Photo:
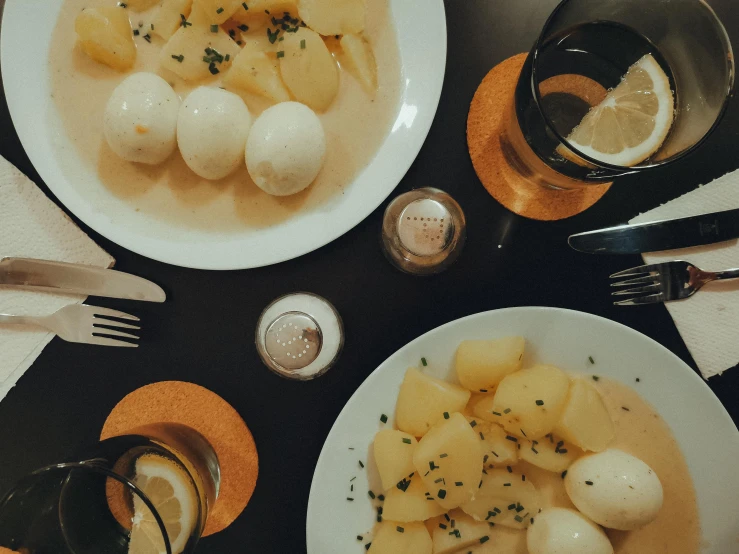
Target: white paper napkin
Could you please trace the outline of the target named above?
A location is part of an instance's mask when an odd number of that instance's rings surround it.
[[[112,267],[116,260],[98,246],[83,232],[29,179],[0,155],[0,257],[24,257],[85,264],[105,268]],[[0,399],[1,401],[35,360],[54,335],[45,331],[29,327],[0,326]],[[43,315],[50,314],[67,305],[84,301],[82,296],[21,291],[8,287],[0,286],[0,313],[16,315]]]
[[[707,379],[739,364],[739,280],[711,283],[691,298],[681,301],[666,303],[667,308],[702,374]],[[726,175],[683,196],[633,219],[629,223],[641,223],[658,220],[686,217],[739,208],[739,170]],[[735,240],[715,245],[645,254],[643,258],[648,264],[674,260],[686,260],[707,271],[716,271],[739,267],[739,241]]]

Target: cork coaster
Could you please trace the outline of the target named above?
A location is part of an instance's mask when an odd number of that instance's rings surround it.
[[[473,98],[468,116],[467,133],[468,149],[477,175],[488,192],[500,203],[512,212],[527,218],[546,221],[560,220],[574,216],[590,208],[609,190],[611,183],[585,186],[581,188],[558,190],[547,188],[527,179],[508,162],[501,147],[499,139],[511,111],[514,99],[515,88],[527,55],[524,53],[511,57],[493,68],[482,81]],[[549,90],[573,93],[595,106],[606,96],[606,90],[596,82],[581,76],[567,75],[552,78],[541,84],[541,91],[544,95]]]
[[[228,527],[244,510],[255,489],[258,473],[258,456],[254,439],[243,420],[233,407],[216,394],[200,386],[187,382],[168,381],[149,385],[132,392],[119,402],[108,417],[101,433],[101,440],[122,435],[135,428],[155,423],[170,422],[186,425],[200,432],[211,444],[218,456],[221,473],[221,480],[219,497],[208,517],[203,536],[214,534]]]

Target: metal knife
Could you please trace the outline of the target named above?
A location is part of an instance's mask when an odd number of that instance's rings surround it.
[[[622,225],[573,235],[569,237],[568,242],[573,249],[588,253],[617,254],[634,254],[676,249],[706,245],[739,238],[739,208],[710,214],[678,219],[658,221],[634,225]]]
[[[165,302],[166,293],[157,285],[143,278],[117,271],[76,264],[21,258],[1,258],[0,263],[0,285],[18,286],[22,288],[83,295],[155,302]]]

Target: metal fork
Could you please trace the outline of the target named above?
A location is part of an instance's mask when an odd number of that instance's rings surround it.
[[[21,325],[29,325],[44,328],[54,333],[65,341],[78,343],[122,347],[135,347],[139,345],[110,337],[117,337],[138,340],[138,336],[125,332],[115,330],[107,327],[113,327],[127,329],[140,329],[140,327],[107,319],[101,319],[110,317],[135,321],[140,321],[137,317],[115,310],[80,304],[71,304],[48,316],[38,317],[8,315],[0,314],[0,324]],[[109,336],[96,336],[100,334]]]
[[[731,269],[720,272],[707,272],[685,261],[672,261],[664,263],[640,266],[610,275],[611,279],[632,277],[631,278],[611,284],[612,287],[634,287],[613,292],[612,296],[631,296],[632,298],[614,302],[615,305],[636,305],[663,302],[684,299],[690,297],[708,283],[713,281],[739,278],[739,269]],[[643,285],[637,287],[633,285]]]

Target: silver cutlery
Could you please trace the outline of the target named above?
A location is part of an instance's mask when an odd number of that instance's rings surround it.
[[[626,287],[612,293],[614,297],[625,296],[631,297],[613,303],[616,305],[637,305],[673,301],[687,298],[693,295],[705,285],[713,281],[739,278],[739,268],[718,272],[707,272],[685,261],[673,261],[664,263],[640,266],[610,275],[611,279],[627,279],[610,284],[614,287]]]
[[[22,258],[1,258],[0,263],[0,285],[18,286],[27,289],[80,294],[87,296],[94,296],[156,302],[165,302],[166,293],[157,285],[140,277],[117,271],[84,265]]]
[[[64,340],[70,342],[119,347],[137,347],[137,344],[124,341],[114,337],[138,340],[139,336],[105,327],[112,327],[123,329],[137,330],[141,327],[103,318],[115,318],[136,321],[140,321],[137,317],[115,310],[80,304],[71,304],[48,316],[37,317],[0,314],[0,325],[27,325],[39,327],[49,330]]]
[[[569,237],[568,242],[573,249],[588,253],[611,254],[630,254],[660,251],[706,245],[739,238],[739,209],[684,218],[651,222],[642,224],[624,225],[577,234]]]

